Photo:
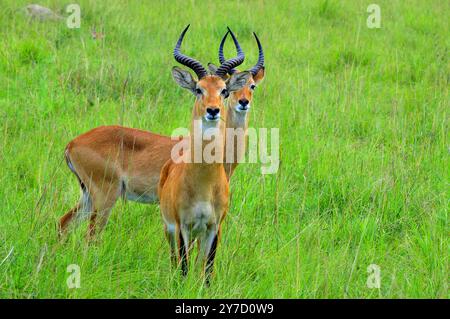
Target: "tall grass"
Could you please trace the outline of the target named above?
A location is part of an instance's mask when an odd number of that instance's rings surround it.
[[[21,13],[26,1],[3,0],[0,19],[0,298],[93,298],[271,297],[276,298],[448,298],[448,191],[449,171],[448,100],[449,6],[447,1],[377,1],[381,8],[382,28],[369,30],[366,25],[368,1],[149,1],[79,1],[82,12],[81,29],[68,29],[63,22],[31,22]],[[96,244],[86,243],[84,224],[63,243],[57,239],[56,220],[78,200],[79,186],[63,161],[63,148],[75,136],[99,125],[120,124],[170,135],[174,128],[188,126],[194,98],[176,86],[170,75],[173,46],[182,28],[190,22],[191,28],[182,47],[203,62],[216,62],[218,42],[228,26],[234,30],[247,54],[245,68],[256,62],[257,48],[250,32],[257,31],[266,52],[266,78],[256,92],[251,118],[251,127],[279,127],[281,167],[276,175],[261,175],[259,164],[242,164],[231,180],[232,199],[216,261],[216,273],[211,288],[203,288],[198,271],[192,271],[185,281],[170,267],[169,248],[164,238],[158,206],[118,202],[108,225]],[[81,271],[81,289],[69,289],[66,283],[69,264],[79,264]],[[368,265],[377,263],[381,270],[381,289],[367,288]],[[44,1],[40,3],[64,14],[65,1]],[[89,32],[92,26],[106,34],[104,40],[93,40]],[[127,76],[128,82],[122,109],[121,89]],[[233,55],[232,46],[228,45],[225,53]]]

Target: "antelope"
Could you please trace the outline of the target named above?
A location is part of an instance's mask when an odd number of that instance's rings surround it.
[[[224,101],[230,92],[238,91],[248,82],[250,75],[249,71],[233,73],[227,80],[227,73],[232,69],[242,63],[244,59],[244,55],[237,41],[229,29],[234,40],[238,54],[235,58],[224,61],[213,74],[209,75],[204,67],[196,60],[181,53],[180,49],[187,27],[181,34],[174,51],[174,56],[176,60],[194,71],[198,78],[197,82],[189,72],[177,67],[172,68],[172,75],[178,85],[192,92],[196,98],[192,113],[190,136],[190,151],[182,154],[187,160],[180,162],[174,162],[172,158],[166,162],[161,171],[158,192],[162,217],[165,227],[165,233],[170,245],[172,262],[181,264],[182,275],[187,275],[189,253],[193,242],[197,239],[199,250],[197,259],[202,262],[207,285],[211,274],[222,224],[228,209],[228,199],[229,185],[222,161],[225,141],[225,126],[226,115]],[[204,154],[206,143],[203,134],[210,129],[216,129],[219,133],[216,137],[221,145],[214,154],[220,158],[218,162],[207,163],[203,158],[200,162],[195,162],[194,147],[200,138],[201,154]],[[202,132],[199,137],[194,131],[198,124]]]
[[[113,206],[120,197],[129,200],[144,203],[152,203],[157,201],[157,188],[161,168],[170,156],[172,147],[177,143],[168,137],[140,130],[118,126],[101,126],[77,137],[68,144],[65,150],[65,156],[69,169],[74,173],[78,180],[81,188],[81,198],[77,204],[59,219],[59,235],[65,234],[71,224],[77,224],[85,218],[91,218],[88,230],[88,237],[92,237],[97,232],[101,231],[106,224]]]
[[[77,178],[81,188],[81,196],[79,202],[59,219],[59,234],[65,234],[70,225],[76,225],[85,218],[91,218],[88,233],[89,237],[104,227],[113,206],[120,197],[128,200],[146,204],[158,202],[157,192],[161,169],[171,155],[171,149],[181,140],[173,140],[168,136],[161,135],[146,131],[116,125],[98,127],[73,139],[66,147],[65,156],[68,167]],[[248,121],[248,111],[252,101],[254,88],[264,78],[264,56],[259,40],[256,36],[259,52],[258,62],[249,70],[252,75],[245,86],[239,90],[232,92],[227,100],[227,111],[226,124],[227,128],[242,128],[247,129]],[[219,63],[226,63],[223,54],[223,46],[229,33],[228,31],[221,41],[219,49]],[[237,165],[226,163],[225,153],[224,161],[228,180]],[[212,64],[208,64],[211,72],[217,71],[218,67]],[[235,143],[235,154],[238,154],[239,143]],[[228,72],[228,76],[238,71],[234,68]]]
[[[265,74],[264,57],[262,46],[255,32],[253,34],[258,46],[259,53],[257,63],[252,68],[248,70],[251,74],[247,84],[240,90],[233,92],[227,100],[227,128],[233,129],[235,131],[242,130],[246,139],[247,139],[248,120],[248,114],[253,98],[253,93],[256,88],[264,78]],[[232,145],[232,151],[225,147],[226,153],[232,152],[230,155],[234,158],[226,158],[228,154],[224,154],[224,165],[228,180],[230,179],[241,159],[240,157],[245,153],[247,141],[244,143],[236,142],[229,139],[235,136],[226,136],[226,145]],[[223,47],[229,32],[229,30],[223,38],[219,46],[219,62],[224,64],[225,60],[223,52]],[[208,66],[211,72],[214,72],[219,68],[210,62]],[[239,71],[235,68],[231,68],[228,72],[230,76]]]

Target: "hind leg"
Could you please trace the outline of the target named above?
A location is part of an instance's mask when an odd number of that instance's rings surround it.
[[[106,225],[110,215],[112,209],[117,200],[120,196],[120,183],[116,182],[111,182],[109,183],[103,183],[100,187],[94,188],[95,190],[93,194],[93,212],[91,216],[87,235],[90,239],[95,235],[101,232]]]
[[[84,192],[88,192],[90,200],[90,206],[91,217],[88,232],[88,237],[91,237],[102,230],[106,224],[112,208],[123,190],[121,188],[121,171],[118,159],[118,153],[112,152],[108,158],[99,157],[97,153],[88,147],[77,146],[72,145],[67,147],[66,152],[66,157],[69,167],[75,174],[79,180]]]
[[[58,230],[60,236],[64,235],[69,229],[72,226],[74,226],[79,223],[82,219],[83,215],[90,214],[92,209],[92,201],[90,196],[86,189],[83,186],[81,197],[79,201],[76,206],[71,209],[64,215],[60,219],[58,225]]]
[[[66,233],[67,230],[70,225],[74,220],[80,208],[80,203],[78,203],[78,204],[61,217],[58,224],[58,232],[60,236]]]

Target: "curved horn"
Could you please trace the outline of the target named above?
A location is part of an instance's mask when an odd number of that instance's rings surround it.
[[[223,44],[228,33],[230,33],[233,39],[235,46],[236,46],[237,56],[221,63],[220,67],[217,69],[216,74],[217,75],[223,78],[226,74],[231,72],[235,67],[243,63],[245,56],[235,36],[232,31],[228,27],[228,31],[221,44],[223,48]]]
[[[256,40],[258,47],[259,51],[258,60],[254,67],[252,67],[249,71],[251,72],[254,77],[263,66],[264,68],[264,53],[260,42],[255,32],[253,32],[253,34]]]
[[[218,56],[219,58],[219,62],[222,64],[226,62],[226,60],[224,56],[223,49],[224,44],[229,33],[229,30],[225,35],[221,41],[221,42],[219,46]],[[234,68],[228,72],[230,75],[236,72],[237,70]]]
[[[229,31],[227,31],[227,32],[224,37],[223,37],[219,46],[219,53],[218,51],[219,61],[222,65],[226,60],[223,53],[223,47],[227,37],[229,33]]]
[[[188,67],[193,70],[196,74],[199,80],[205,76],[207,75],[207,70],[202,66],[200,62],[190,57],[185,55],[180,52],[180,48],[184,37],[186,33],[190,26],[190,23],[183,31],[180,36],[174,49],[173,55],[174,55],[175,60],[179,62],[179,63]]]

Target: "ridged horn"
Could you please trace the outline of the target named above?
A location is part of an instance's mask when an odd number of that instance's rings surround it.
[[[195,72],[199,80],[205,76],[207,75],[207,71],[202,65],[200,62],[190,57],[183,54],[182,54],[180,50],[183,39],[186,33],[190,26],[190,23],[183,31],[180,36],[174,49],[173,55],[174,55],[175,60],[181,64],[186,66],[191,69]]]
[[[228,31],[221,43],[223,49],[223,44],[225,41],[226,36],[230,33],[234,42],[235,46],[236,46],[237,56],[228,60],[219,61],[222,63],[218,69],[217,68],[216,75],[225,78],[226,74],[232,72],[233,69],[243,63],[244,59],[245,59],[245,55],[238,42],[235,36],[228,26],[227,26]]]
[[[223,50],[224,44],[229,33],[229,31],[227,31],[227,32],[224,37],[223,37],[219,46],[218,57],[219,57],[219,61],[222,65],[226,60],[224,56]],[[228,72],[230,75],[236,72],[237,70],[234,68]]]
[[[253,34],[256,40],[258,47],[259,51],[258,60],[254,67],[253,67],[249,70],[252,74],[254,76],[257,74],[260,69],[264,67],[264,53],[260,42],[255,32],[253,32]]]

